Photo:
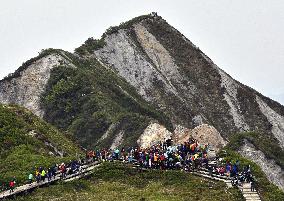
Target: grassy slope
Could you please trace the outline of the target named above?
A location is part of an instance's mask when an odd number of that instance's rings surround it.
[[[52,70],[50,79],[47,86],[46,91],[42,96],[42,105],[46,112],[45,119],[49,122],[61,129],[70,131],[80,143],[82,145],[89,148],[94,148],[98,139],[105,133],[111,124],[117,124],[117,126],[104,141],[100,142],[99,146],[104,147],[109,146],[117,133],[121,130],[125,130],[123,145],[133,146],[140,135],[151,120],[156,120],[167,126],[171,130],[171,124],[168,118],[163,114],[157,111],[138,95],[134,88],[129,85],[125,80],[121,78],[111,71],[100,65],[96,60],[88,59],[84,59],[73,56],[73,63],[77,68],[66,66],[60,66]]]
[[[37,190],[27,197],[18,197],[18,200],[51,200],[55,199],[60,200],[134,200],[200,200],[202,201],[209,200],[219,201],[224,200],[239,201],[243,200],[242,196],[237,189],[227,189],[225,184],[221,182],[212,181],[193,176],[184,172],[176,171],[161,171],[157,170],[140,173],[136,170],[126,165],[121,164],[105,163],[94,171],[93,175],[87,179],[83,179],[69,183],[63,183]]]
[[[80,154],[81,152],[75,144],[52,126],[37,117],[27,110],[17,106],[0,105],[0,176],[1,174],[0,180],[6,181],[15,175],[19,183],[26,181],[27,175],[34,167],[51,165],[56,162],[60,162],[64,160],[68,160],[76,156],[76,153]],[[56,153],[53,148],[49,147],[44,144],[45,141],[53,144],[60,151],[64,151],[64,159],[59,156],[52,156],[48,153],[50,152]],[[28,135],[32,131],[37,134],[34,136]]]
[[[246,159],[240,155],[236,152],[240,146],[242,146],[244,138],[248,140],[252,143],[258,148],[262,147],[267,145],[268,142],[260,137],[258,138],[255,136],[259,136],[255,133],[240,133],[238,134],[237,134],[231,138],[229,144],[224,148],[227,152],[227,154],[226,158],[231,161],[234,161],[239,160],[241,165],[241,169],[246,165],[250,164],[252,168],[252,172],[255,176],[257,180],[257,185],[261,196],[264,201],[275,201],[284,200],[284,194],[278,187],[271,183],[269,181],[266,177],[264,173],[258,165],[251,161]],[[278,158],[276,161],[280,164],[282,163],[283,154],[279,153]],[[273,150],[266,150],[269,152],[274,154]],[[272,147],[268,149],[273,149]],[[272,156],[273,158],[274,160],[274,156]]]

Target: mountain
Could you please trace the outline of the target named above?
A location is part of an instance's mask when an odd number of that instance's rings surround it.
[[[7,104],[18,104],[27,108],[61,130],[70,132],[83,147],[90,148],[104,146],[113,147],[134,145],[138,142],[143,144],[141,136],[145,139],[163,140],[164,137],[171,136],[182,139],[193,131],[198,126],[208,125],[215,128],[208,138],[213,139],[220,134],[225,142],[231,142],[233,137],[238,145],[234,147],[236,151],[258,164],[272,182],[284,190],[284,177],[283,173],[284,163],[284,106],[268,98],[251,88],[235,80],[215,64],[197,47],[183,35],[155,13],[152,14],[138,17],[114,27],[109,28],[99,40],[90,38],[72,53],[61,50],[48,49],[43,51],[40,55],[25,63],[13,74],[3,79],[0,83],[0,102]],[[155,132],[160,129],[166,130],[158,138]],[[207,129],[200,129],[207,134]]]

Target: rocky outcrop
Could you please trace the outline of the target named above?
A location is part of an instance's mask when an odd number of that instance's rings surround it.
[[[262,113],[264,114],[272,126],[272,132],[273,134],[279,142],[279,144],[284,150],[284,116],[282,116],[275,111],[271,108],[258,96],[256,96],[256,100]]]
[[[169,139],[172,137],[172,133],[169,131],[163,126],[157,123],[151,123],[145,130],[142,135],[141,135],[137,141],[137,144],[142,147],[144,148],[149,147],[154,144],[155,144],[166,141],[165,140],[165,139]]]
[[[44,90],[50,76],[51,69],[65,62],[65,63],[69,62],[63,56],[56,54],[51,54],[46,56],[45,56],[34,62],[24,70],[20,72],[20,76],[6,80],[0,81],[0,103],[9,104],[17,104],[27,108],[34,112],[37,115],[43,117],[43,112],[40,107],[40,96]]]
[[[245,144],[241,147],[240,148],[239,153],[243,156],[254,162],[258,165],[259,165],[262,170],[266,175],[270,182],[271,182],[277,186],[284,191],[284,174],[281,168],[275,162],[275,161],[268,159],[267,158],[261,151],[256,149],[255,146],[247,141],[245,141]]]
[[[189,139],[190,137],[196,139],[199,143],[204,144],[209,144],[211,148],[215,150],[217,152],[227,144],[227,143],[222,137],[220,133],[212,126],[205,124],[203,124],[198,126],[193,129],[189,129],[182,127],[175,128],[174,135],[177,139],[177,143],[182,143]]]
[[[175,128],[174,132],[171,132],[167,130],[164,126],[160,125],[157,123],[151,123],[145,130],[138,140],[137,142],[140,146],[145,147],[150,147],[151,145],[163,142],[167,139],[172,138],[174,142],[174,144],[182,144],[187,141],[188,141],[189,138],[193,138],[197,140],[198,140],[199,143],[204,144],[208,144],[216,151],[217,151],[222,148],[226,145],[226,141],[222,138],[219,132],[212,126],[205,124],[198,126],[193,129],[189,129],[179,125]]]

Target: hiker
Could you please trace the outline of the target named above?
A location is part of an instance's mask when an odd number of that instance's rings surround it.
[[[4,191],[5,189],[5,183],[4,182],[0,182],[0,192]]]
[[[251,190],[252,192],[255,191],[255,180],[252,176],[250,183],[251,186]]]
[[[237,175],[238,173],[238,168],[236,164],[234,164],[232,168],[231,175],[231,177],[233,177]]]
[[[9,190],[10,193],[14,192],[15,184],[15,183],[14,179],[10,181],[9,184],[10,192]]]
[[[228,162],[227,161],[226,168],[226,176],[229,177],[230,175],[230,173],[232,168],[230,163]]]
[[[44,169],[42,169],[41,174],[41,180],[44,182],[45,181],[46,173]]]
[[[47,172],[47,175],[48,181],[51,181],[53,173],[52,175],[52,168],[49,168]]]
[[[55,179],[56,173],[58,169],[58,165],[56,163],[55,165],[51,167],[51,171],[53,178],[54,179]]]
[[[155,153],[154,152],[153,159],[153,164],[154,168],[156,168],[157,170],[158,166],[158,155]]]
[[[119,152],[120,152],[118,148],[116,148],[114,152],[115,160],[118,160],[119,158]]]
[[[98,161],[102,161],[102,156],[100,151],[98,149],[96,152],[96,156]]]
[[[31,172],[28,177],[28,182],[31,186],[31,184],[33,180],[33,174]]]
[[[41,179],[41,175],[38,169],[37,168],[35,174],[37,183],[39,183]]]
[[[121,151],[122,161],[124,162],[126,157],[125,156],[126,151],[125,151],[124,147],[122,147],[120,153]]]
[[[62,163],[59,168],[61,173],[61,177],[63,180],[66,176],[66,168],[64,163]]]
[[[164,140],[162,144],[162,149],[165,150],[167,149],[167,142],[165,137]]]

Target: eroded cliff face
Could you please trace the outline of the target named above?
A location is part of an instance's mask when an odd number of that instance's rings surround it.
[[[269,122],[272,126],[272,130],[271,130],[273,134],[279,142],[279,144],[284,150],[284,116],[282,116],[275,111],[271,108],[258,96],[256,96],[256,100],[262,113],[265,115]]]
[[[64,63],[70,63],[64,57],[58,54],[50,54],[39,59],[34,62],[24,70],[20,74],[20,75],[14,78],[7,80],[0,81],[0,102],[4,104],[16,104],[20,105],[29,109],[37,115],[43,117],[43,111],[40,107],[40,97],[44,90],[50,76],[51,69],[55,67]]]
[[[240,148],[239,153],[243,156],[254,162],[258,165],[259,165],[262,170],[265,174],[269,180],[271,182],[277,186],[284,191],[284,174],[280,166],[278,166],[275,162],[275,161],[268,159],[264,154],[264,153],[259,150],[257,150],[255,146],[247,141],[245,141],[245,144],[241,147]]]
[[[171,115],[174,122],[179,112],[183,113],[185,118],[183,121],[191,123],[191,113],[184,114],[190,107],[187,103],[186,99],[180,96],[178,91],[174,83],[178,83],[185,90],[194,92],[194,86],[187,81],[185,87],[182,82],[186,82],[178,72],[177,66],[174,66],[174,62],[163,46],[162,47],[151,34],[144,29],[142,25],[137,25],[136,30],[140,37],[140,41],[145,41],[145,46],[147,46],[146,41],[151,40],[153,44],[147,50],[148,55],[141,53],[137,45],[125,30],[119,30],[116,34],[110,35],[105,38],[106,45],[101,49],[95,51],[95,56],[107,66],[116,71],[119,75],[127,80],[131,85],[135,87],[140,95],[146,100],[157,105],[157,106]],[[178,104],[180,108],[166,107],[170,104]],[[149,60],[148,57],[157,58],[157,60]],[[186,89],[187,84],[190,88]],[[156,49],[151,49],[156,46]],[[154,65],[159,63],[159,66]],[[188,94],[189,98],[192,95]]]

